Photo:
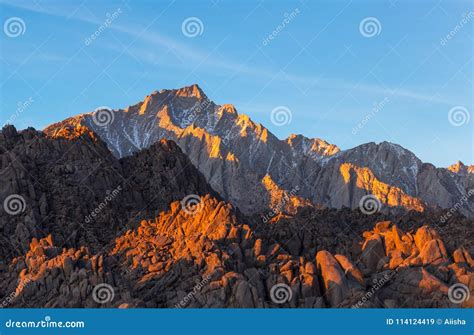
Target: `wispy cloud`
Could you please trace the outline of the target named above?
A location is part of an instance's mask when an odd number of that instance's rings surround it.
[[[429,103],[446,104],[455,104],[455,102],[437,95],[432,95],[422,92],[399,87],[391,87],[354,82],[339,78],[312,76],[303,76],[289,73],[278,70],[258,67],[245,62],[237,62],[227,58],[217,57],[215,53],[189,46],[176,39],[153,30],[119,22],[115,22],[107,28],[116,32],[136,38],[133,43],[140,42],[139,46],[133,46],[131,53],[145,63],[156,65],[157,61],[155,56],[159,52],[170,52],[179,60],[175,66],[186,67],[193,67],[189,64],[199,64],[199,70],[214,73],[218,70],[224,70],[240,75],[245,75],[260,80],[292,81],[304,91],[309,88],[318,87],[325,89],[331,89],[339,91],[349,91],[412,99]],[[91,13],[85,13],[77,3],[64,6],[64,2],[58,3],[22,2],[7,0],[1,0],[0,3],[24,10],[57,17],[74,20],[93,25],[99,25],[103,23],[102,19]],[[103,45],[108,48],[118,50],[115,46],[108,44]]]

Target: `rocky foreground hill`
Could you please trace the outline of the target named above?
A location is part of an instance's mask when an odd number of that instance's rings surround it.
[[[247,217],[212,188],[179,147],[173,141],[161,140],[136,153],[119,158],[111,153],[104,142],[88,127],[77,124],[53,135],[29,129],[19,132],[12,126],[5,127],[0,134],[0,260],[0,306],[5,307],[220,307],[474,307],[473,221],[456,211],[444,220],[439,220],[446,210],[426,209],[422,212],[415,209],[397,214],[377,212],[370,215],[359,210],[325,208],[294,198],[293,194],[281,193],[286,202],[297,202],[295,206],[280,205],[262,222],[261,213]],[[282,191],[267,178],[266,182],[278,196]],[[357,173],[357,168],[347,165],[347,173]]]

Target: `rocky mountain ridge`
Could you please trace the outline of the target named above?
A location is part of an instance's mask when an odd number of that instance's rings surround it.
[[[216,191],[246,214],[262,213],[270,207],[275,197],[264,183],[266,175],[281,189],[287,192],[299,188],[297,196],[314,204],[338,208],[358,208],[365,195],[376,195],[382,207],[421,211],[427,208],[438,207],[448,209],[455,207],[463,214],[472,217],[474,213],[474,201],[469,192],[474,188],[474,175],[470,167],[437,168],[430,164],[421,162],[414,154],[398,145],[387,142],[364,144],[354,148],[342,151],[336,146],[319,139],[310,139],[300,135],[292,135],[285,140],[280,140],[265,127],[252,121],[247,115],[238,113],[233,105],[215,105],[196,84],[179,89],[155,91],[141,102],[122,110],[103,110],[70,118],[47,127],[44,131],[50,137],[60,137],[66,128],[85,127],[99,136],[117,157],[124,157],[149,146],[163,137],[175,141]]]

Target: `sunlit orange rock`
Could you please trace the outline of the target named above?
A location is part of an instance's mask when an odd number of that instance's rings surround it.
[[[339,169],[344,181],[346,184],[354,180],[357,187],[364,190],[376,196],[381,202],[381,203],[391,207],[403,207],[421,212],[425,209],[423,203],[418,199],[405,194],[401,189],[382,182],[378,180],[370,169],[363,167],[359,167],[350,163],[342,163]]]
[[[343,271],[339,264],[332,254],[324,250],[318,252],[316,256],[316,262],[324,284],[324,289],[330,303],[333,307],[337,306],[347,298],[349,293],[349,287]]]

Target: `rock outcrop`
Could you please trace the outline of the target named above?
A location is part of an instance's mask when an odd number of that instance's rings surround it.
[[[0,213],[0,302],[2,307],[165,307],[169,308],[206,307],[266,308],[289,307],[321,308],[330,307],[473,307],[473,221],[456,212],[443,223],[439,219],[443,212],[427,210],[398,214],[377,212],[369,216],[357,210],[320,208],[313,206],[296,206],[284,210],[263,223],[260,215],[244,216],[236,207],[222,199],[174,142],[163,140],[120,160],[113,155],[99,137],[80,125],[55,138],[30,129],[18,133],[13,127],[4,128],[0,135],[0,202],[2,206]],[[296,195],[282,193],[292,205],[300,203]],[[284,191],[275,187],[273,179],[264,181],[278,193]],[[197,95],[198,91],[192,90],[179,93]],[[453,288],[462,290],[453,299]]]
[[[51,139],[33,129],[17,132],[14,127],[8,126],[0,134],[0,204],[0,225],[1,229],[0,258],[7,260],[26,252],[32,237],[41,238],[51,233],[56,242],[65,247],[87,246],[94,250],[100,249],[110,241],[111,234],[122,229],[132,220],[156,215],[167,208],[172,201],[180,200],[189,195],[217,195],[208,185],[206,181],[174,142],[163,140],[132,156],[120,160],[113,156],[102,141],[79,126],[68,134],[68,138]]]
[[[200,215],[189,214],[179,202],[172,203],[169,210],[152,220],[143,220],[138,227],[119,233],[111,245],[95,255],[86,247],[68,249],[57,247],[51,234],[41,239],[33,238],[26,256],[15,257],[0,273],[2,292],[8,300],[4,307],[196,307],[231,307],[244,308],[267,307],[436,307],[473,307],[474,299],[467,297],[459,303],[449,299],[450,286],[462,284],[472,292],[474,262],[466,249],[459,248],[444,263],[416,264],[412,261],[421,253],[413,240],[408,257],[392,268],[392,258],[396,257],[396,250],[392,250],[376,271],[364,265],[363,255],[344,256],[325,250],[318,251],[313,259],[308,257],[312,254],[304,251],[298,256],[291,255],[278,243],[273,242],[277,236],[261,237],[248,226],[240,223],[231,206],[206,195],[202,200]],[[288,300],[279,301],[272,297],[272,287],[285,284],[292,293]],[[384,233],[369,231],[360,243],[365,244],[375,235],[385,242],[392,237],[394,224]],[[108,290],[101,299],[93,291],[104,284]],[[254,250],[259,248],[265,246],[258,257],[254,258]],[[436,240],[428,240],[427,245]]]

